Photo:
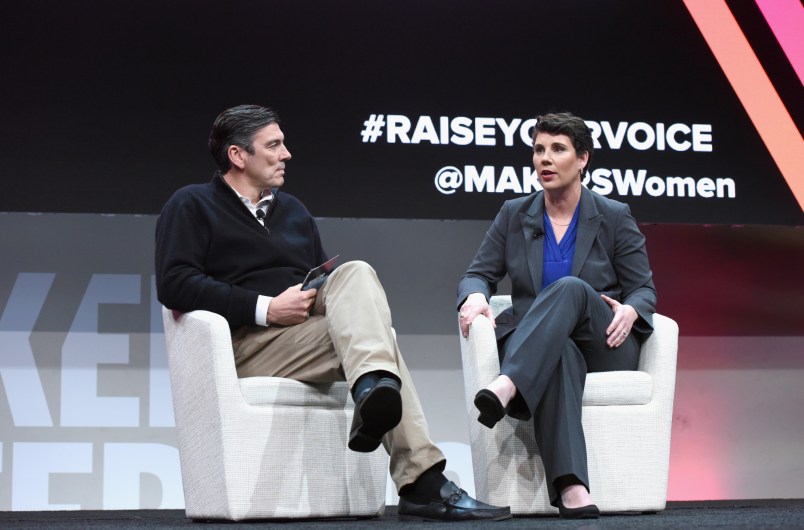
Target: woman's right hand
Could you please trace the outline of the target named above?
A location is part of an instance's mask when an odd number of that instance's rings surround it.
[[[484,295],[480,293],[472,293],[466,299],[459,312],[459,318],[461,333],[465,339],[468,335],[469,329],[474,318],[478,315],[484,315],[491,321],[493,326],[496,327],[496,325],[492,311]]]

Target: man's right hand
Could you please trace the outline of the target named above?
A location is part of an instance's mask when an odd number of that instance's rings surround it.
[[[269,324],[286,325],[295,325],[303,322],[309,317],[309,313],[314,303],[317,292],[316,289],[301,291],[301,283],[289,288],[279,295],[274,297],[270,303],[267,315],[267,320]]]

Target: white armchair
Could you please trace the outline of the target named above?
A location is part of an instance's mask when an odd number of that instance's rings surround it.
[[[678,325],[671,319],[655,313],[654,332],[642,347],[638,371],[620,371],[588,374],[583,397],[582,421],[586,439],[590,482],[593,499],[602,512],[640,511],[651,512],[663,510],[666,504],[670,441],[677,355]],[[468,338],[460,338],[463,366],[466,404],[470,419],[470,435],[476,492],[479,499],[493,504],[510,505],[513,514],[549,514],[558,512],[549,502],[544,470],[535,440],[533,423],[518,421],[506,416],[494,429],[488,429],[476,421],[478,414],[473,402],[476,391],[488,385],[498,374],[500,369],[494,331],[488,318],[479,315],[473,322]],[[494,296],[490,302],[495,316],[511,305],[510,296]]]
[[[369,455],[348,451],[347,442],[354,406],[346,383],[311,385],[284,378],[258,377],[238,379],[235,368],[229,326],[222,316],[206,311],[198,311],[182,314],[163,308],[163,315],[187,516],[192,519],[245,519],[323,517],[372,517],[384,514],[388,457],[382,447]]]

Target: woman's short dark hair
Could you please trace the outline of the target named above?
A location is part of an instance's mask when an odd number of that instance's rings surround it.
[[[231,167],[228,155],[228,148],[233,145],[243,148],[250,154],[254,154],[253,139],[256,133],[263,128],[273,123],[279,123],[279,117],[273,109],[256,105],[240,105],[226,110],[219,114],[214,123],[210,134],[208,144],[210,152],[222,173],[226,173]]]
[[[590,129],[582,119],[568,112],[562,112],[560,113],[551,113],[541,116],[537,116],[533,134],[533,142],[535,143],[536,135],[540,132],[545,132],[553,135],[560,134],[568,136],[572,142],[577,155],[580,156],[584,153],[588,153],[589,157],[584,172],[590,167],[594,147],[594,143]]]

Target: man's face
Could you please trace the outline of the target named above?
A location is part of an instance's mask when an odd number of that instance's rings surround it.
[[[254,136],[252,146],[254,154],[245,153],[245,163],[244,172],[249,181],[254,187],[262,189],[280,187],[284,184],[285,162],[291,159],[291,155],[284,143],[284,135],[276,123],[272,123],[257,132]]]

